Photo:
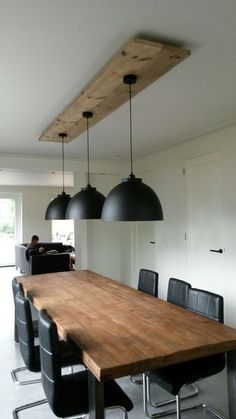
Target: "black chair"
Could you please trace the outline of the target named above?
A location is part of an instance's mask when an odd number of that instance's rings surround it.
[[[138,283],[138,290],[146,293],[151,295],[155,297],[158,297],[158,273],[154,271],[146,269],[140,269]]]
[[[167,301],[180,307],[186,308],[188,301],[188,294],[191,287],[190,283],[177,278],[170,278],[169,280],[167,294]],[[181,393],[181,400],[186,399],[190,397],[196,396],[198,393],[198,389],[195,383],[187,384],[182,388]],[[154,402],[151,397],[150,387],[148,390],[148,401],[153,407],[157,408],[162,407],[175,402],[175,398],[173,399],[164,400],[160,402]]]
[[[189,289],[191,288],[191,284],[182,280],[175,278],[170,278],[169,281],[168,286],[167,297],[167,301],[184,308],[186,308],[188,299]]]
[[[188,297],[190,287],[191,289],[191,284],[185,281],[175,278],[170,278],[168,285],[167,297],[167,301],[183,308],[187,308]],[[199,391],[195,383],[187,384],[181,390],[181,400],[186,399],[197,395]],[[148,402],[155,408],[163,407],[171,403],[175,402],[176,398],[169,399],[159,402],[154,402],[151,397],[150,386],[148,389],[147,398]]]
[[[15,309],[15,297],[18,291],[23,293],[23,288],[22,284],[17,282],[16,278],[13,278],[12,283],[12,289],[13,295],[14,307]],[[16,315],[15,313],[14,320],[14,339],[17,344],[19,342],[18,338],[18,334],[16,320]],[[38,320],[34,319],[33,322],[34,336],[37,337],[38,337]],[[35,314],[37,310],[33,310],[33,314]],[[31,306],[31,310],[32,312],[32,308]]]
[[[22,293],[18,292],[15,297],[15,301],[16,317],[18,332],[19,344],[20,352],[26,367],[30,371],[37,373],[41,371],[40,360],[39,345],[35,345],[34,335],[31,312],[30,304],[29,300],[24,297]],[[73,351],[70,345],[63,341],[59,341],[59,350],[61,358],[61,363],[63,367],[66,367],[82,363],[81,362],[81,358],[78,353]],[[14,409],[13,414],[14,419],[18,419],[18,412],[47,402],[47,399],[43,399],[35,402],[20,406]],[[33,382],[41,382],[41,379],[36,380]]]
[[[23,293],[23,288],[21,283],[18,283],[15,277],[12,281],[12,287],[14,306],[14,312],[15,310],[14,318],[14,339],[16,343],[19,343],[18,333],[16,317],[15,298],[15,297],[18,291],[19,292]],[[22,371],[28,370],[26,366],[24,366],[11,370],[11,375],[15,384],[20,385],[26,385],[36,383],[40,382],[38,381],[40,380],[29,380],[21,381],[19,380],[17,375]],[[33,320],[33,333],[35,338],[39,337],[38,336],[38,320]],[[32,306],[31,308],[31,313],[32,311]]]
[[[221,354],[214,355],[185,362],[151,371],[144,374],[144,409],[147,416],[156,418],[164,416],[168,414],[176,413],[176,418],[181,419],[181,404],[180,391],[185,385],[216,374],[222,371],[225,366],[225,354]],[[192,288],[190,287],[188,297],[187,310],[197,313],[201,315],[222,323],[224,319],[223,302],[223,297],[219,295],[203,290]],[[148,404],[148,394],[151,383],[156,383],[176,397],[176,409],[165,411],[159,413],[149,414],[147,406]],[[200,407],[210,410],[216,417],[224,419],[224,417],[214,409],[205,403],[195,405],[182,408],[182,411]]]
[[[158,282],[159,276],[157,272],[151,270],[145,269],[140,269],[139,273],[138,284],[138,290],[158,298]],[[135,384],[143,384],[143,380],[140,375],[129,376],[131,382]]]
[[[56,325],[48,316],[46,310],[41,310],[39,314],[39,332],[40,352],[41,366],[42,384],[49,404],[53,412],[56,416],[65,418],[71,416],[88,414],[89,410],[88,389],[88,371],[86,370],[71,374],[61,375],[61,366],[59,354],[59,346],[58,335]],[[133,408],[133,403],[113,379],[104,383],[104,400],[105,408],[112,408],[117,407],[121,408],[124,414],[124,418],[128,418],[127,412]]]

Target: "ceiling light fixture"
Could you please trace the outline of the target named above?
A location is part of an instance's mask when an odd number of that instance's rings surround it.
[[[66,213],[67,207],[71,199],[70,195],[65,193],[64,188],[64,140],[67,136],[67,134],[65,133],[59,133],[58,136],[61,140],[62,148],[62,166],[63,186],[63,190],[61,194],[57,194],[59,195],[51,201],[48,206],[46,211],[45,218],[47,220],[61,220],[65,219],[65,215]]]
[[[83,117],[87,119],[87,170],[88,182],[86,186],[72,198],[68,206],[66,214],[66,219],[100,219],[103,205],[105,199],[104,195],[96,190],[96,188],[90,185],[89,148],[89,119],[93,117],[93,113],[88,111],[83,112]]]
[[[163,213],[161,204],[159,199],[155,192],[147,185],[143,183],[141,178],[136,178],[133,172],[133,160],[132,137],[132,116],[131,85],[136,83],[137,76],[133,74],[124,75],[123,82],[129,86],[129,107],[130,113],[129,117],[130,121],[130,156],[131,172],[129,176],[123,179],[121,183],[111,190],[107,197],[103,206],[102,215],[102,219],[105,221],[142,221],[163,220]]]

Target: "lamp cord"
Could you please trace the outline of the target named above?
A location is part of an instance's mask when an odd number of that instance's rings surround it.
[[[132,138],[132,109],[131,92],[131,84],[129,84],[129,98],[130,120],[130,157],[131,171],[130,175],[133,176],[133,155]]]
[[[90,174],[89,159],[89,150],[90,152],[89,147],[89,129],[88,116],[87,118],[87,171],[88,181],[87,186],[90,186]]]
[[[62,149],[62,170],[63,186],[63,193],[64,191],[64,135],[61,135]]]

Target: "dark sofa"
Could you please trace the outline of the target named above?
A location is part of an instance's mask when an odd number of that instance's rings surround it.
[[[28,275],[33,275],[37,274],[54,272],[69,271],[70,269],[70,251],[75,250],[70,246],[64,245],[60,242],[39,242],[37,248],[43,247],[46,252],[53,250],[57,250],[58,253],[52,254],[44,254],[30,255],[28,261],[26,258],[26,251],[27,245],[26,243],[20,244],[15,244],[15,264],[16,268],[20,270],[20,272]]]

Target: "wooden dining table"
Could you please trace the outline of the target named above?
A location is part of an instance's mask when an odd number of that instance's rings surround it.
[[[141,373],[153,369],[213,354],[227,352],[228,393],[229,419],[236,419],[236,361],[236,330],[233,328],[188,311],[175,305],[149,295],[116,281],[88,270],[75,271],[16,277],[17,281],[22,283],[25,294],[38,310],[45,308],[57,326],[59,335],[66,341],[72,341],[81,353],[82,359],[89,372],[89,419],[104,419],[103,384],[105,380]]]

